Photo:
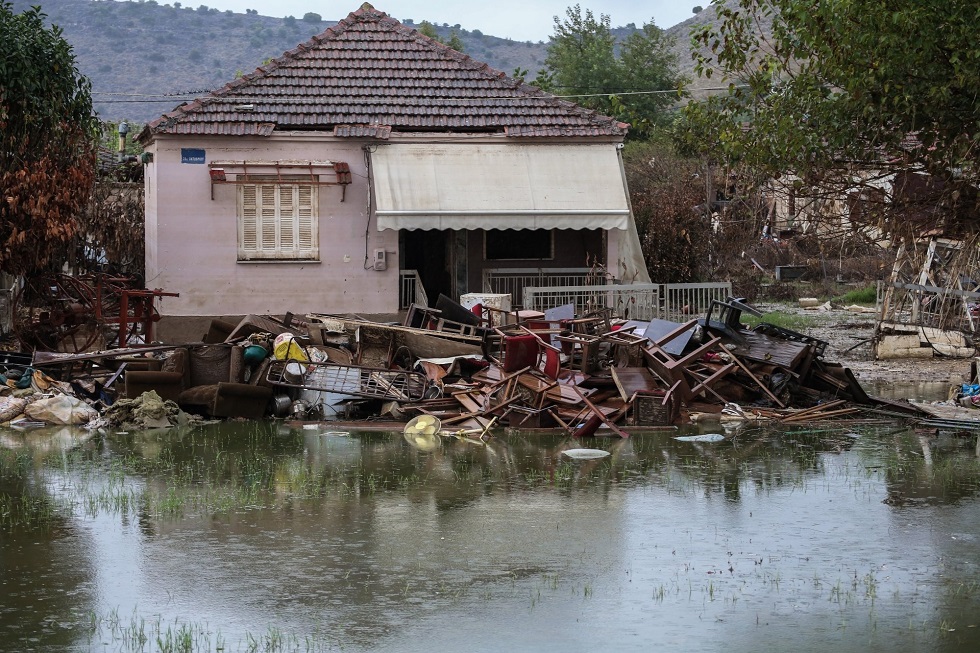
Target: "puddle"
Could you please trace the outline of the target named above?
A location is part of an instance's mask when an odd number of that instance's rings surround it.
[[[936,401],[944,401],[948,399],[953,384],[947,381],[938,382],[934,381],[889,381],[879,380],[867,381],[861,380],[868,394],[873,396],[891,400]]]
[[[721,442],[678,441],[674,438],[718,433],[718,426],[639,435],[624,441],[515,433],[483,443],[447,438],[430,452],[411,447],[399,433],[327,433],[270,423],[238,423],[183,430],[105,434],[88,440],[59,436],[60,446],[41,446],[43,433],[21,442],[7,438],[0,459],[0,649],[59,651],[427,651],[652,650],[718,651],[801,650],[975,651],[980,645],[980,469],[971,439],[923,439],[897,424],[775,431],[759,428],[726,431]],[[586,448],[609,452],[602,458],[571,458],[563,452]]]

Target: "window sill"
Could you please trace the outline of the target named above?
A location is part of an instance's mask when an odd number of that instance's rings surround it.
[[[250,265],[255,264],[263,265],[272,264],[302,265],[311,264],[319,264],[322,262],[317,259],[251,259],[247,260],[236,260],[238,264]]]

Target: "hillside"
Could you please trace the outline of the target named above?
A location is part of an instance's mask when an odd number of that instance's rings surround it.
[[[174,108],[182,102],[224,85],[239,73],[252,71],[266,59],[274,58],[335,24],[337,20],[312,22],[297,18],[280,18],[220,11],[202,5],[196,8],[163,5],[153,0],[134,2],[115,2],[111,0],[12,0],[15,12],[39,4],[51,23],[60,26],[74,50],[80,71],[92,81],[97,111],[102,119],[144,122]],[[465,53],[510,75],[518,67],[534,73],[543,66],[546,45],[542,43],[519,42],[447,25],[435,26],[441,37],[448,38],[454,28],[465,46]],[[360,3],[351,2],[352,10]]]
[[[146,122],[192,98],[222,86],[240,73],[251,72],[265,60],[276,57],[335,24],[336,20],[309,21],[294,17],[281,18],[221,11],[201,5],[196,8],[160,4],[155,0],[116,2],[112,0],[11,0],[16,12],[40,4],[50,22],[59,26],[74,50],[81,72],[91,80],[98,113],[104,120]],[[510,75],[519,68],[528,72],[529,82],[543,65],[548,44],[516,41],[483,34],[479,29],[466,30],[459,25],[436,25],[435,29],[445,41],[454,30],[464,44],[464,53]],[[665,31],[674,38],[680,69],[691,81],[693,90],[718,85],[718,80],[696,79],[690,54],[690,28],[715,20],[715,10],[709,6],[706,10]],[[635,30],[635,25],[613,28],[614,35],[622,40]],[[405,25],[418,25],[408,19]]]
[[[691,30],[709,24],[719,23],[716,8],[712,5],[708,5],[702,12],[664,31],[675,40],[673,50],[678,58],[678,71],[689,80],[688,90],[692,98],[703,98],[712,91],[707,89],[715,89],[726,85],[728,81],[723,81],[716,74],[709,78],[698,78],[694,71],[695,63],[692,57],[692,49],[690,39]],[[771,34],[771,20],[760,27],[761,34]],[[730,8],[737,4],[738,0],[726,0],[725,5]],[[702,54],[707,54],[707,48],[700,48]]]

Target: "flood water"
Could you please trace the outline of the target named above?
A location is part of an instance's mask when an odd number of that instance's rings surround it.
[[[720,443],[679,442],[674,431],[578,442],[554,435],[507,432],[485,446],[448,438],[432,453],[412,448],[399,432],[333,432],[269,422],[224,424],[166,431],[95,434],[61,428],[0,435],[0,651],[650,651],[980,651],[980,466],[975,455],[975,438],[946,433],[926,438],[898,422],[782,430],[751,428],[727,434],[718,424],[683,433],[726,433]],[[572,460],[561,452],[576,447],[602,448],[612,454],[600,460]]]

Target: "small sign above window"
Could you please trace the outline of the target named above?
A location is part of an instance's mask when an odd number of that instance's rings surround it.
[[[181,163],[186,164],[206,164],[206,153],[204,149],[190,148],[181,148]]]

